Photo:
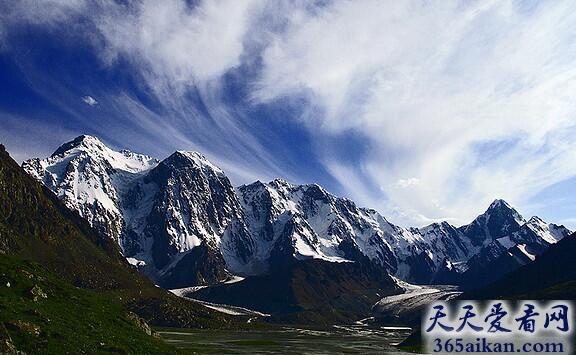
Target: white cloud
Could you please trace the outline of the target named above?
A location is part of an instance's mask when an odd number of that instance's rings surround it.
[[[87,95],[81,98],[83,102],[90,106],[94,106],[98,104],[98,101],[91,96]]]
[[[277,160],[262,148],[251,133],[241,129],[225,109],[217,114],[220,121],[221,127],[213,127],[208,118],[202,116],[192,107],[182,107],[182,111],[178,113],[173,113],[174,117],[164,117],[152,111],[133,98],[126,95],[122,95],[108,99],[117,106],[108,108],[112,111],[121,113],[123,119],[128,120],[142,131],[128,134],[122,128],[123,122],[118,129],[108,127],[109,138],[122,142],[122,147],[136,148],[148,153],[158,152],[166,156],[176,150],[196,150],[201,152],[221,167],[235,184],[252,182],[258,179],[270,180],[281,176],[296,182],[298,177],[290,174],[283,173],[281,168],[277,166]],[[217,104],[208,100],[206,104],[214,110],[218,109]]]
[[[243,127],[243,114],[225,106],[221,101],[220,77],[241,63],[241,57],[246,54],[244,42],[250,29],[267,4],[255,0],[237,1],[232,0],[200,1],[193,5],[184,0],[168,0],[164,1],[146,0],[125,2],[103,1],[96,2],[52,0],[48,4],[27,0],[9,7],[16,20],[9,26],[28,25],[79,25],[82,31],[67,33],[66,40],[87,41],[96,48],[104,63],[111,66],[121,61],[130,61],[132,73],[142,80],[139,84],[162,106],[161,113],[151,110],[129,94],[99,92],[99,99],[108,103],[99,113],[106,117],[95,119],[80,117],[66,103],[68,90],[59,83],[54,84],[62,91],[59,96],[36,84],[35,90],[43,93],[77,119],[84,122],[82,126],[93,133],[98,131],[111,142],[120,142],[125,146],[169,154],[171,149],[195,149],[217,159],[236,181],[244,182],[280,176],[292,178],[290,174],[282,173],[275,160],[257,140],[254,133]],[[199,90],[203,107],[195,107],[196,102],[190,103],[187,90]],[[82,96],[83,102],[91,106],[99,103],[93,96]],[[125,129],[135,124],[137,133],[131,133]],[[43,11],[47,14],[46,18],[38,18]],[[143,138],[150,139],[148,144]]]
[[[104,40],[106,60],[112,62],[120,55],[127,57],[134,63],[141,66],[142,72],[153,88],[160,92],[168,88],[177,89],[213,79],[217,79],[227,71],[240,64],[240,57],[243,53],[243,39],[249,27],[252,14],[257,6],[256,1],[248,0],[244,1],[224,0],[200,2],[197,6],[191,7],[181,0],[168,0],[164,1],[144,0],[128,6],[108,5],[96,20],[96,25]]]
[[[8,31],[8,27],[17,26],[23,24],[30,24],[50,26],[55,26],[67,21],[80,14],[87,8],[89,3],[85,0],[20,0],[16,1],[3,1],[0,5],[0,43],[5,44],[3,38]]]
[[[20,0],[0,4],[0,35],[5,35],[9,28],[30,25],[40,25],[55,28],[64,24],[70,29],[67,39],[76,35],[97,47],[105,62],[112,64],[120,57],[130,60],[140,72],[147,83],[156,93],[170,95],[175,88],[180,93],[188,87],[207,81],[215,80],[232,68],[240,64],[240,59],[244,52],[244,40],[253,21],[266,3],[254,0],[235,1],[231,0],[200,1],[193,5],[185,0],[139,0],[124,2],[108,0],[93,1],[79,0]]]
[[[399,179],[393,186],[397,188],[407,188],[411,186],[419,185],[420,183],[420,179],[416,178],[409,178],[405,179]],[[385,188],[383,188],[383,190],[388,190]]]
[[[576,174],[576,144],[570,137],[576,130],[574,95],[576,91],[575,29],[576,13],[573,3],[560,1],[531,9],[523,2],[506,1],[486,2],[430,2],[412,1],[391,2],[367,1],[337,1],[329,9],[303,18],[300,14],[293,18],[288,30],[277,35],[264,54],[264,68],[254,96],[263,103],[285,95],[306,94],[310,101],[324,109],[325,113],[304,121],[319,138],[352,130],[364,136],[371,148],[361,163],[365,175],[374,185],[386,187],[381,197],[363,193],[362,203],[390,211],[416,211],[427,218],[454,217],[458,223],[467,222],[477,211],[496,197],[502,197],[520,205],[544,187]],[[356,184],[345,178],[339,179],[352,196],[366,184],[364,180]],[[405,176],[417,176],[426,183],[416,184]],[[337,158],[328,154],[324,159],[332,165]],[[409,217],[399,221],[406,224],[419,222]]]

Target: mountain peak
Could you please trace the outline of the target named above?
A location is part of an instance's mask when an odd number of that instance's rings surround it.
[[[465,232],[472,241],[473,245],[481,245],[488,240],[494,240],[504,236],[510,235],[518,230],[526,221],[514,208],[505,201],[501,199],[496,199],[483,214],[479,215],[471,224],[462,227]]]
[[[181,165],[184,161],[188,164],[199,167],[203,169],[207,169],[212,170],[219,174],[225,174],[218,166],[214,164],[209,160],[202,154],[198,152],[194,151],[190,151],[178,150],[166,159],[167,162],[180,162]]]
[[[502,199],[495,199],[491,204],[488,209],[489,210],[499,209],[504,208],[509,209],[513,209],[513,207],[504,200]]]
[[[526,221],[522,215],[513,207],[503,199],[495,199],[483,215],[489,217],[509,218],[515,220],[518,225],[523,225]]]
[[[79,159],[89,161],[100,164],[104,163],[114,169],[120,170],[132,173],[140,173],[150,169],[158,164],[158,160],[147,155],[132,152],[126,149],[119,151],[114,150],[110,148],[97,137],[89,135],[80,135],[72,140],[61,145],[49,158],[36,162],[32,159],[23,163],[23,167],[27,168],[28,171],[35,170],[40,166],[46,167],[64,162],[67,164],[72,160]]]
[[[288,188],[293,187],[295,186],[293,185],[286,180],[284,179],[279,178],[272,180],[269,184],[269,185],[277,187],[284,187]]]
[[[533,224],[547,224],[543,219],[537,216],[533,216],[529,219],[528,223]]]
[[[61,145],[52,155],[52,157],[62,155],[71,150],[75,148],[83,147],[88,149],[93,148],[101,151],[108,148],[100,139],[94,136],[88,135],[80,135],[72,140]]]
[[[207,158],[202,154],[200,152],[194,151],[177,150],[174,154],[179,155],[185,157],[189,159],[198,159],[203,161],[207,161]]]

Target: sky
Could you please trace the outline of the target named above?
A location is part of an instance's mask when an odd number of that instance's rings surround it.
[[[0,140],[17,161],[50,155],[59,145],[81,134],[93,134],[115,149],[127,148],[163,159],[175,150],[198,150],[227,172],[234,185],[282,178],[294,183],[318,183],[336,195],[350,198],[360,205],[377,209],[392,222],[404,226],[421,226],[444,219],[458,226],[469,222],[497,198],[505,199],[527,217],[535,215],[576,229],[576,64],[576,4],[572,1],[491,1],[293,0],[188,0],[8,0],[0,2]]]

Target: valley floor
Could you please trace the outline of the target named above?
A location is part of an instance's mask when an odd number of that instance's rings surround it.
[[[410,329],[393,329],[373,328],[356,325],[348,326],[334,326],[330,328],[318,329],[289,326],[280,326],[267,329],[259,329],[239,331],[217,330],[163,329],[158,331],[164,340],[182,350],[207,354],[231,353],[238,354],[301,354],[305,353],[324,354],[346,353],[351,354],[406,354],[394,347],[409,335]]]

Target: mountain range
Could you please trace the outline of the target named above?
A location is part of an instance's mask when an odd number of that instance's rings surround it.
[[[446,222],[436,223],[420,228],[405,228],[393,224],[375,210],[359,207],[351,200],[335,196],[317,184],[297,185],[280,179],[234,187],[221,169],[197,152],[177,151],[162,161],[126,150],[114,151],[94,136],[82,135],[59,147],[50,157],[25,161],[22,168],[52,191],[71,209],[76,211],[98,231],[102,239],[115,241],[124,257],[162,287],[171,288],[218,284],[240,277],[263,277],[298,262],[314,260],[333,265],[358,262],[371,264],[398,279],[420,284],[441,283],[458,284],[465,288],[474,288],[485,285],[530,262],[571,232],[565,227],[545,222],[536,216],[526,220],[511,206],[503,200],[495,200],[486,211],[467,225],[456,227]]]

